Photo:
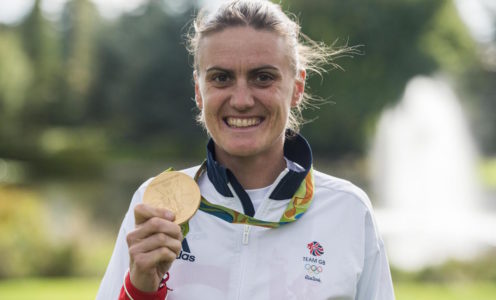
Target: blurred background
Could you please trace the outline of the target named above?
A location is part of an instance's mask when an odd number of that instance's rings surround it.
[[[132,0],[0,0],[0,299],[90,299],[94,297],[110,256],[119,227],[132,195],[141,182],[170,166],[177,169],[200,163],[205,155],[206,134],[194,121],[196,110],[193,99],[192,60],[185,50],[184,37],[199,6],[216,1]],[[309,121],[301,131],[312,144],[316,168],[356,183],[370,195],[390,259],[398,299],[495,299],[496,291],[496,0],[384,0],[312,1],[292,0],[280,4],[299,18],[304,32],[313,39],[338,46],[361,45],[361,54],[336,60],[343,68],[309,80],[310,92],[326,100],[317,108],[309,108],[304,114]]]

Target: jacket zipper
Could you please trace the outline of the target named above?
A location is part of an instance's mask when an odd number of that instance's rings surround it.
[[[244,225],[243,236],[242,241],[243,245],[248,245],[249,241],[249,234],[251,227],[250,225]]]
[[[240,275],[238,285],[238,291],[237,300],[242,299],[242,295],[243,283],[244,282],[247,270],[246,269],[247,265],[247,261],[249,253],[249,249],[247,248],[249,243],[249,236],[251,225],[244,225],[243,227],[242,238],[242,242],[240,262]]]

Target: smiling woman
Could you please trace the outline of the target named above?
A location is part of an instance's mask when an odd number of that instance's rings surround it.
[[[249,161],[253,168],[265,167],[273,172],[254,177],[238,178],[242,186],[249,189],[268,186],[285,167],[283,152],[283,146],[290,108],[299,105],[304,88],[305,70],[300,70],[298,75],[292,70],[290,59],[291,50],[284,38],[273,32],[256,30],[250,27],[233,27],[205,37],[201,40],[197,68],[195,72],[195,98],[201,113],[201,119],[214,142],[217,161],[223,165],[244,168],[238,161]]]
[[[143,204],[144,191],[151,185],[149,180],[140,187],[134,196],[121,228],[113,255],[96,299],[100,299],[193,299],[326,299],[385,300],[394,299],[390,273],[382,241],[375,226],[369,199],[360,189],[348,182],[313,170],[311,149],[308,143],[298,132],[301,109],[308,97],[305,93],[305,82],[308,72],[321,70],[320,62],[332,67],[332,56],[350,51],[348,47],[336,51],[305,38],[300,32],[298,24],[283,13],[278,5],[262,0],[235,0],[226,2],[212,11],[202,10],[194,24],[194,31],[190,37],[190,50],[194,58],[195,99],[200,112],[199,121],[206,129],[210,138],[204,164],[181,171],[197,180],[202,198],[199,211],[186,223],[176,224],[173,212]]]

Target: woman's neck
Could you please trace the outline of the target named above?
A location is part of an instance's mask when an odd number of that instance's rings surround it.
[[[243,157],[234,157],[226,154],[216,148],[216,157],[217,161],[232,172],[238,181],[243,187],[245,189],[253,189],[262,188],[268,186],[274,182],[281,172],[285,169],[286,165],[282,149],[277,153],[259,154],[255,156]]]

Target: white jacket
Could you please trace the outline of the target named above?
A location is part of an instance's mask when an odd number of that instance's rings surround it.
[[[299,220],[276,229],[272,229],[240,224],[232,224],[199,210],[189,222],[190,231],[183,242],[183,249],[169,271],[170,277],[167,286],[173,290],[169,292],[168,300],[185,299],[247,299],[294,299],[387,300],[394,299],[391,277],[383,243],[377,231],[369,199],[364,192],[347,181],[314,171],[315,192],[313,202],[307,211]],[[279,199],[305,176],[311,162],[310,147],[300,135],[291,142],[285,142],[285,157],[299,166],[299,171],[292,168],[284,170],[273,185],[274,190],[261,204],[255,213],[254,218],[270,221],[278,221],[285,209],[290,197]],[[97,300],[117,299],[130,260],[125,237],[134,227],[133,207],[140,202],[150,179],[136,191],[121,227],[114,251],[97,296]],[[208,155],[208,173],[202,175],[198,182],[203,196],[209,201],[241,212],[250,210],[243,193],[233,176],[215,162],[211,143]],[[199,167],[194,167],[182,171],[193,177]]]

